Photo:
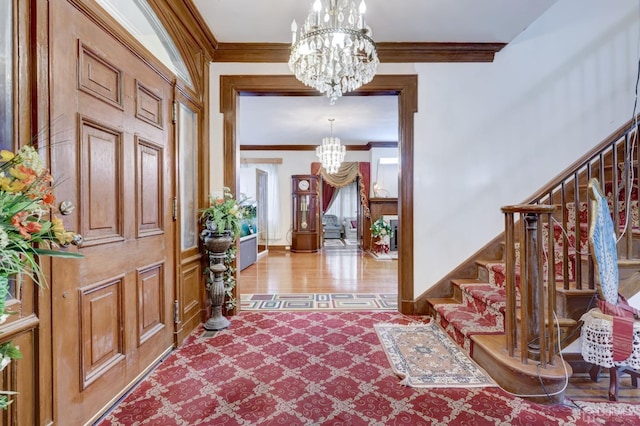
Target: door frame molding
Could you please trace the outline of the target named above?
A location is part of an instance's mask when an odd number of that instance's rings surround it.
[[[417,111],[418,89],[417,75],[376,75],[371,82],[348,95],[354,96],[393,95],[398,96],[398,114],[399,120],[398,137],[399,159],[400,163],[399,174],[398,215],[399,219],[398,276],[398,308],[401,313],[410,315],[414,313],[414,261],[413,257],[414,237],[413,210],[414,205],[413,192],[414,165],[413,161],[414,145],[414,115]],[[257,95],[296,96],[319,96],[318,92],[314,89],[304,85],[291,75],[221,75],[220,80],[220,111],[223,115],[223,137],[224,183],[235,195],[239,186],[239,177],[238,170],[240,166],[239,145],[236,140],[237,128],[237,114],[238,96]]]

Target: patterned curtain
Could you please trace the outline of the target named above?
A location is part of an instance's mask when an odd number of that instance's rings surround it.
[[[370,184],[370,162],[343,162],[336,173],[329,175],[319,162],[312,162],[311,167],[311,173],[322,177],[323,185],[323,194],[322,198],[323,210],[329,205],[335,188],[341,188],[349,184],[359,178],[360,192],[360,201],[364,211],[365,217],[370,218],[370,213],[368,201],[368,197]],[[325,187],[332,188],[325,196]]]

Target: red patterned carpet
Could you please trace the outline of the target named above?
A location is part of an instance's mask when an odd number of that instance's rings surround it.
[[[398,377],[394,375],[374,329],[374,324],[383,323],[407,324],[413,320],[396,312],[243,312],[231,320],[231,327],[211,337],[204,337],[201,329],[189,337],[183,346],[174,351],[115,408],[98,425],[435,425],[638,425],[640,406],[608,403],[591,404],[583,410],[571,404],[550,406],[535,404],[509,395],[499,388],[413,388],[402,386]]]

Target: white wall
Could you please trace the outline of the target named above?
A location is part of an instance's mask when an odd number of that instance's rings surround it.
[[[378,164],[380,158],[386,158],[399,157],[399,152],[398,148],[373,148],[371,151],[371,178],[370,197],[375,197],[374,190],[374,185],[377,183],[382,188],[380,197],[398,198],[398,164]]]
[[[378,74],[418,74],[419,100],[414,132],[414,296],[419,295],[503,230],[501,206],[521,202],[632,117],[633,94],[638,56],[638,2],[634,0],[559,0],[550,10],[500,52],[492,63],[412,64],[381,64]],[[286,64],[215,64],[211,66],[211,105],[219,105],[219,76],[237,74],[290,74]],[[222,115],[211,114],[212,151],[212,189],[222,187]]]
[[[311,163],[318,160],[314,151],[282,151],[241,151],[241,158],[282,158],[282,164],[278,165],[280,209],[281,216],[280,223],[280,228],[282,231],[282,239],[269,241],[269,245],[280,246],[291,246],[292,214],[291,210],[292,196],[291,176],[299,174],[308,174],[311,172],[310,167]],[[344,161],[370,161],[369,153],[365,151],[347,151]]]
[[[638,43],[638,1],[560,0],[543,16],[498,54],[492,64],[418,64],[420,98],[415,127],[414,223],[415,227],[415,296],[420,294],[505,228],[500,206],[522,202],[629,119],[632,114]]]
[[[257,173],[255,167],[242,167],[238,170],[239,178],[239,192],[248,198],[255,200],[257,200],[257,189],[256,185]]]

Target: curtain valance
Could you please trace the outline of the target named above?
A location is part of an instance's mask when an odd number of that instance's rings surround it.
[[[322,167],[320,162],[313,162],[311,166],[311,173],[317,175],[321,176],[323,184],[323,198],[322,202],[323,206],[328,205],[330,200],[333,195],[333,188],[341,188],[349,184],[359,178],[360,202],[363,207],[365,217],[370,218],[370,213],[368,199],[370,184],[370,162],[343,162],[336,173],[330,174]],[[328,196],[326,200],[324,196]]]

